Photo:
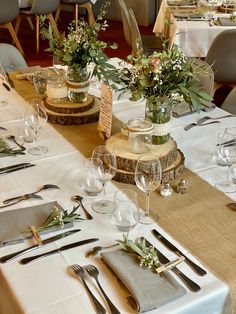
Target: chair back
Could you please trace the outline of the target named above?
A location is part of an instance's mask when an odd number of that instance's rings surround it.
[[[46,15],[55,11],[56,11],[60,4],[60,0],[33,0],[31,10],[27,13],[32,14],[39,14]]]
[[[235,60],[236,54],[236,29],[230,29],[222,32],[217,35],[214,39],[207,53],[205,60],[209,65],[211,65],[215,75],[215,81],[223,83],[236,83],[236,64]]]
[[[143,51],[143,47],[142,40],[140,32],[136,18],[134,13],[131,7],[128,11],[129,11],[130,19],[131,38],[132,40],[132,49],[135,54],[138,51]]]
[[[10,22],[16,18],[19,14],[19,4],[18,0],[1,0],[0,3],[0,24],[4,24]]]
[[[127,6],[123,0],[118,0],[118,4],[120,8],[122,21],[123,25],[123,29],[125,37],[127,43],[132,46],[132,39],[130,23],[130,17]]]
[[[226,111],[235,115],[236,115],[236,87],[234,87],[230,92],[223,102],[221,106],[222,109]]]
[[[18,70],[19,69],[27,66],[27,64],[25,60],[17,48],[9,44],[4,43],[0,43],[0,63],[1,63],[3,67],[5,72],[9,72]]]

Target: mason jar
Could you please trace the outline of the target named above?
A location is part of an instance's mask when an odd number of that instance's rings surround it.
[[[129,120],[127,124],[128,138],[129,148],[132,153],[138,154],[142,154],[147,152],[151,149],[152,139],[153,127],[152,122],[148,119],[147,119],[140,117],[136,117],[138,118],[133,118]]]
[[[47,96],[49,101],[53,103],[59,103],[65,101],[67,98],[67,87],[66,80],[65,76],[61,75],[63,76],[55,75],[57,76],[52,76],[48,77],[47,84]]]

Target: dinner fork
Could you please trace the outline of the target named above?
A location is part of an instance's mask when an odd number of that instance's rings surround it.
[[[86,282],[85,281],[85,275],[83,267],[82,267],[79,265],[75,264],[70,267],[74,270],[74,271],[79,277],[84,286],[91,298],[96,308],[98,314],[105,314],[106,312],[105,308],[103,307],[93,294],[89,288]]]
[[[84,268],[90,276],[94,278],[99,288],[106,300],[108,304],[112,314],[120,314],[119,310],[118,310],[108,297],[102,287],[98,279],[99,272],[97,268],[93,265],[85,265]]]
[[[194,122],[184,127],[184,130],[187,131],[188,131],[195,126],[203,126],[211,124],[220,123],[220,121],[211,121],[213,122],[203,123],[205,124],[201,123],[203,124],[199,124],[195,122]]]
[[[205,116],[199,119],[196,123],[199,125],[200,125],[206,121],[209,120],[217,120],[229,117],[233,117],[236,115],[229,114],[227,115],[216,117]]]

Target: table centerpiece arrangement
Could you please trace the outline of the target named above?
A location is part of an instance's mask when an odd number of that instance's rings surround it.
[[[53,56],[59,63],[68,67],[66,75],[67,88],[68,92],[68,98],[63,107],[61,104],[56,106],[46,99],[46,106],[50,111],[57,112],[56,116],[49,113],[49,117],[52,122],[64,124],[78,124],[96,121],[98,117],[99,107],[94,108],[94,97],[88,95],[89,83],[90,79],[94,76],[99,80],[103,80],[106,84],[110,85],[115,81],[116,73],[115,67],[109,63],[109,58],[104,52],[105,48],[117,49],[116,43],[110,44],[99,39],[99,33],[106,30],[108,26],[107,21],[102,19],[106,13],[109,2],[106,2],[101,8],[101,10],[94,24],[90,25],[83,19],[79,19],[77,24],[73,20],[69,25],[67,32],[56,34],[53,33],[51,25],[46,25],[42,17],[40,31],[42,38],[48,40],[49,47],[46,51],[51,52]],[[67,115],[60,120],[57,113],[63,113]],[[92,109],[92,117],[89,116]]]
[[[152,138],[152,144],[164,144],[170,139],[170,128],[171,112],[174,107],[184,102],[188,104],[191,111],[197,111],[211,100],[211,96],[203,91],[199,83],[198,75],[208,75],[207,69],[195,59],[185,57],[181,50],[176,44],[171,47],[160,52],[154,52],[151,54],[146,54],[138,52],[135,56],[129,56],[128,60],[132,62],[133,66],[125,67],[119,70],[119,75],[121,87],[119,90],[121,96],[125,93],[130,92],[131,96],[130,100],[136,101],[144,98],[146,101],[145,115],[154,123],[154,132]]]

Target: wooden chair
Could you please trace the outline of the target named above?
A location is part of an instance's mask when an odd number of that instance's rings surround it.
[[[0,28],[3,28],[8,29],[14,42],[16,46],[23,56],[25,55],[16,33],[12,25],[12,21],[19,16],[19,5],[18,0],[1,0],[0,3]]]
[[[50,22],[53,30],[55,34],[59,34],[56,23],[55,21],[52,13],[57,10],[60,4],[60,0],[33,0],[32,3],[32,7],[27,10],[22,9],[20,10],[20,14],[17,19],[15,28],[16,34],[18,33],[21,21],[22,16],[26,16],[28,18],[34,16],[36,17],[36,48],[37,54],[39,51],[39,23],[40,15],[45,15],[46,17]]]
[[[84,8],[87,10],[88,14],[88,21],[90,25],[94,24],[95,23],[95,19],[94,16],[91,2],[87,0],[61,0],[61,3],[57,10],[55,17],[55,21],[57,22],[60,14],[61,8],[62,10],[63,5],[71,5],[75,6],[75,20],[77,26],[78,24],[79,8]]]

